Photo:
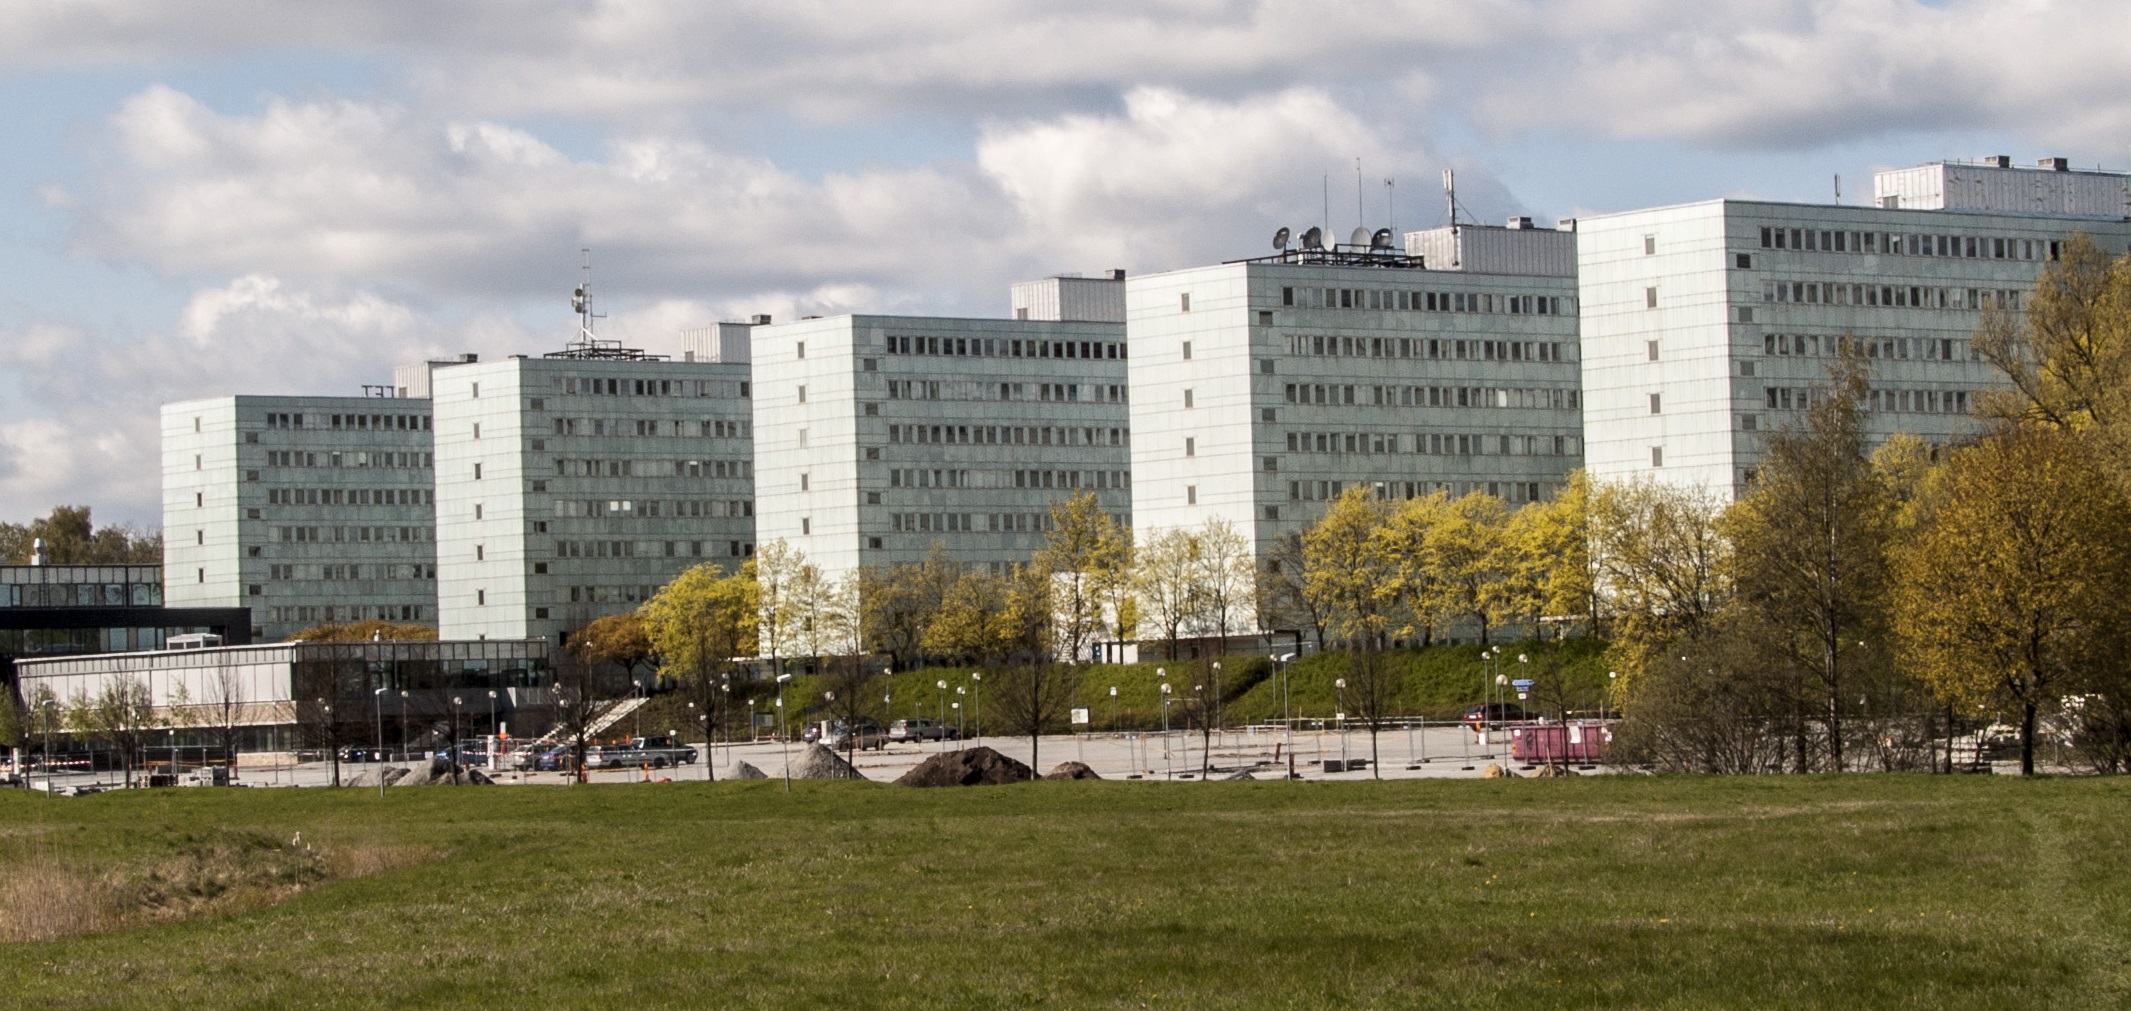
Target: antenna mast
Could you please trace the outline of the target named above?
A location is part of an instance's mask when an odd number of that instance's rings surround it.
[[[574,290],[571,299],[571,307],[579,317],[580,331],[576,339],[567,342],[564,351],[547,353],[546,358],[651,360],[664,359],[665,355],[648,355],[642,349],[622,347],[619,341],[603,341],[596,335],[596,320],[605,318],[605,314],[595,312],[589,248],[583,248],[582,281]]]
[[[1389,225],[1395,237],[1397,233],[1395,199],[1395,178],[1387,177],[1384,181],[1387,191],[1387,211],[1389,218]]]
[[[1364,209],[1364,191],[1362,167],[1362,161],[1358,156],[1356,160],[1357,225],[1357,229],[1366,229],[1366,217]]]
[[[1443,173],[1443,185],[1445,190],[1447,207],[1450,225],[1455,228],[1457,223],[1456,218],[1455,181],[1454,170],[1446,168]]]

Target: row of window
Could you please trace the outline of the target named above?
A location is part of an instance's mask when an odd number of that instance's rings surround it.
[[[617,517],[656,518],[741,518],[754,516],[754,504],[751,499],[729,500],[559,500],[554,503],[554,515],[559,518]]]
[[[1570,346],[1561,342],[1426,338],[1361,337],[1290,334],[1288,338],[1288,354],[1300,356],[1322,356],[1518,362],[1563,362],[1569,360],[1566,353]],[[1271,372],[1270,363],[1261,363],[1261,372]]]
[[[162,602],[161,585],[153,583],[126,584],[55,583],[51,584],[0,584],[0,608],[17,607],[113,607],[130,606],[143,607],[160,606]]]
[[[1446,292],[1380,289],[1304,288],[1284,287],[1282,305],[1292,307],[1537,315],[1570,315],[1574,313],[1573,298],[1535,295],[1505,295],[1475,292]]]
[[[405,431],[431,431],[431,418],[427,415],[395,414],[336,414],[326,415],[309,415],[311,427],[348,430]],[[273,412],[266,415],[266,426],[271,429],[293,430],[306,428],[306,415],[302,413]]]
[[[1127,346],[1121,342],[947,337],[912,335],[890,335],[886,338],[889,355],[969,356],[990,357],[1123,360],[1127,358]],[[801,342],[798,356],[804,358],[804,346]]]
[[[553,390],[570,395],[747,398],[751,396],[751,383],[747,381],[725,380],[629,379],[598,377],[557,376],[551,380]],[[533,410],[544,410],[544,400],[532,399],[529,406]],[[479,386],[477,382],[472,389],[472,397],[479,398]]]
[[[1286,384],[1285,402],[1304,405],[1546,409],[1551,410],[1580,410],[1580,393],[1577,389],[1545,388],[1493,388],[1370,386],[1319,384]]]
[[[579,436],[688,437],[745,439],[752,436],[752,423],[747,421],[598,418],[579,417],[571,418],[553,418],[553,434],[559,436]]]
[[[1763,334],[1763,353],[1769,356],[1833,357],[1843,341],[1861,341],[1864,354],[1869,358],[1934,361],[1973,361],[1981,358],[1967,340],[1948,338],[1859,338],[1848,336],[1797,334]]]
[[[1515,505],[1541,501],[1556,491],[1556,486],[1541,482],[1477,481],[1359,481],[1319,480],[1315,481],[1290,481],[1288,499],[1292,502],[1332,501],[1341,496],[1350,484],[1358,484],[1368,489],[1371,497],[1381,500],[1414,499],[1438,493],[1454,498],[1481,492]],[[1265,506],[1264,515],[1267,520],[1280,520],[1278,506]]]
[[[1059,489],[1128,490],[1130,486],[1130,471],[1087,471],[1015,470],[1013,487],[1020,489]]]
[[[1130,446],[1129,430],[1124,428],[942,425],[904,425],[890,424],[888,442],[902,444],[949,444],[1075,446]]]
[[[1886,307],[1930,308],[1960,310],[1978,310],[1995,307],[2018,311],[2022,306],[2022,292],[2016,289],[2001,290],[1953,288],[1926,286],[1853,284],[1849,283],[1766,280],[1762,298],[1767,302]]]
[[[286,543],[311,543],[422,542],[434,540],[433,529],[421,526],[343,526],[331,527],[309,526],[280,526],[272,528],[275,541]]]
[[[436,569],[434,565],[421,563],[335,564],[311,565],[313,564],[270,564],[269,581],[320,581],[335,582],[373,580],[436,580]]]
[[[341,451],[313,452],[286,450],[268,450],[267,465],[271,467],[296,468],[334,467],[427,469],[433,467],[433,453],[413,451]]]
[[[1123,384],[985,382],[972,380],[936,380],[894,379],[886,382],[888,400],[1036,401],[1050,403],[1103,403],[1120,404],[1129,402],[1129,388]],[[796,391],[797,403],[807,403],[807,387],[801,384]]]
[[[900,533],[1045,533],[1055,529],[1055,522],[1048,512],[1028,513],[971,514],[965,513],[891,513],[891,530]],[[1122,527],[1130,528],[1130,516],[1113,514],[1112,519]],[[870,537],[868,546],[874,550],[884,547],[881,537]]]
[[[310,624],[368,620],[373,619],[391,621],[427,621],[426,606],[421,604],[388,605],[304,605],[272,606],[268,608],[270,621],[279,624]],[[255,596],[259,588],[253,587]]]
[[[269,488],[268,493],[268,505],[370,506],[434,505],[434,490],[417,488]]]
[[[631,459],[588,459],[554,458],[556,477],[645,477],[664,476],[669,462]],[[670,462],[671,476],[694,478],[752,478],[752,460],[676,460]],[[480,465],[476,464],[476,478],[480,478]]]
[[[577,558],[654,558],[719,557],[716,541],[592,540],[587,541],[557,540],[555,544],[555,557],[560,559]],[[752,541],[732,540],[727,542],[722,557],[753,557],[755,547]],[[534,574],[547,574],[547,563],[534,563]],[[579,601],[573,589],[572,602]]]
[[[1433,455],[1577,456],[1582,453],[1581,438],[1575,435],[1363,432],[1291,432],[1287,433],[1286,446],[1289,451],[1324,454],[1392,454],[1407,453]],[[1277,471],[1277,458],[1267,457],[1263,469]]]
[[[2060,241],[1971,236],[1763,227],[1760,231],[1760,248],[1955,258],[2006,259],[2029,261],[2057,260],[2061,251]]]

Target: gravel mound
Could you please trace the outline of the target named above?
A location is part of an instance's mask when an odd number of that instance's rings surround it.
[[[837,753],[823,745],[816,743],[807,747],[792,768],[792,779],[866,779],[858,772]]]
[[[1035,777],[1029,767],[988,747],[980,747],[932,755],[894,782],[902,785],[921,787],[996,785],[1030,781]]]
[[[763,771],[747,762],[736,760],[724,773],[725,778],[731,780],[761,780],[769,778]]]
[[[1517,773],[1497,763],[1490,763],[1482,772],[1482,779],[1520,778]]]
[[[1102,778],[1090,767],[1078,761],[1069,761],[1058,765],[1044,776],[1044,780],[1098,780]]]

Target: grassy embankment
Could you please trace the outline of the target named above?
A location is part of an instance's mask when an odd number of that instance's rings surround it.
[[[1208,659],[1119,665],[1090,665],[1080,669],[1076,704],[1090,708],[1091,730],[1142,729],[1161,726],[1158,669],[1166,669],[1176,698],[1199,686],[1214,687]],[[1450,721],[1481,698],[1483,676],[1478,645],[1386,651],[1384,661],[1401,675],[1396,710],[1401,714]],[[1265,656],[1233,654],[1223,660],[1221,687],[1229,725],[1278,719],[1282,713],[1281,681]],[[878,709],[884,719],[940,715],[940,680],[947,681],[946,701],[974,704],[975,695],[954,695],[955,687],[974,688],[968,668],[932,668],[901,672],[878,680],[868,698],[891,696],[895,701]],[[1563,642],[1507,643],[1497,672],[1515,679],[1533,674],[1514,660],[1519,653],[1531,656],[1533,666],[1557,660],[1568,679],[1594,702],[1606,679],[1601,641],[1580,639]],[[1328,719],[1339,710],[1337,680],[1348,674],[1346,654],[1334,652],[1308,656],[1289,665],[1291,712],[1299,719]],[[684,726],[691,691],[656,696],[643,710],[641,726],[661,733]],[[821,716],[823,678],[799,674],[786,688],[795,724]],[[773,685],[761,684],[734,693],[736,708],[752,695],[759,713],[776,695]],[[1118,687],[1114,711],[1108,688]],[[987,732],[997,728],[996,718],[986,719]],[[1172,708],[1173,726],[1183,718]]]
[[[33,907],[47,930],[101,930],[0,946],[0,994],[18,1007],[428,1007],[499,1001],[519,1006],[1191,1007],[2123,1007],[2131,986],[2131,781],[1888,776],[1714,779],[1614,777],[1552,781],[1168,784],[1086,782],[938,792],[859,783],[746,784],[400,790],[384,801],[361,791],[142,791],[68,800],[0,795],[0,915],[12,931]]]

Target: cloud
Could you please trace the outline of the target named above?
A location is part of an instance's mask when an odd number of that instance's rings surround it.
[[[1021,0],[973,5],[874,0],[688,2],[684,0],[533,0],[456,5],[448,18],[413,0],[297,6],[266,0],[176,0],[155,4],[84,0],[0,7],[0,60],[17,71],[177,63],[248,53],[327,52],[372,62],[409,101],[447,117],[504,120],[558,116],[664,134],[686,125],[778,114],[834,123],[892,114],[970,118],[1094,112],[1135,88],[1155,86],[1224,100],[1303,87],[1356,96],[1349,104],[1395,119],[1451,114],[1488,133],[1565,129],[1612,137],[1653,137],[1723,146],[1828,145],[1883,131],[1999,131],[2096,154],[2114,153],[2131,118],[2131,64],[2120,58],[2131,9],[2115,0],[1545,0],[1476,4],[1459,0],[1411,0],[1344,6],[1217,0],[1112,0],[1064,6]]]

